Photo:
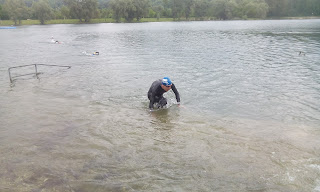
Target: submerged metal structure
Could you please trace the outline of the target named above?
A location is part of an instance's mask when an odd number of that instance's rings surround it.
[[[37,66],[39,65],[53,67],[61,67],[68,68],[68,69],[72,67],[70,66],[66,66],[56,65],[40,64],[28,64],[30,65],[25,65],[12,67],[8,68],[9,77],[10,79],[10,83],[13,83],[14,78],[24,76],[30,75],[34,75],[38,78],[39,78],[38,76],[40,73],[39,74]],[[34,71],[35,69],[34,73],[28,73],[20,75],[12,76],[11,74],[11,70],[14,69],[18,68],[31,67],[29,66],[34,66]]]

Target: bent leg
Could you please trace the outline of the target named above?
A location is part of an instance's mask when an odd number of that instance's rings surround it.
[[[162,97],[155,96],[154,101],[154,108],[160,108],[161,107],[160,102],[160,101]],[[150,98],[149,99],[150,101]]]
[[[159,100],[159,103],[162,109],[164,106],[166,106],[167,102],[167,99],[163,97]]]

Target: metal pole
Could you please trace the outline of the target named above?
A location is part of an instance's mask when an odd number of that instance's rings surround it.
[[[8,70],[10,81],[11,84],[12,82],[11,74],[10,71],[10,67]]]
[[[37,64],[33,64],[35,65],[35,67],[36,76],[39,80],[38,75],[37,68]]]

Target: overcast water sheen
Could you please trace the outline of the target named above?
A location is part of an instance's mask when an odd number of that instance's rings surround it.
[[[268,21],[223,21],[111,24],[20,26],[15,29],[0,29],[0,191],[75,191],[80,192],[93,191],[97,192],[114,191],[211,191],[320,192],[320,20],[272,20]],[[177,106],[172,90],[164,95],[169,99],[169,108],[152,112],[148,110],[147,92],[152,82],[165,76],[171,77],[181,96],[181,107]],[[32,75],[16,77],[23,74],[34,72],[34,67],[16,68],[11,70],[14,81],[11,85],[7,68],[35,63],[72,66],[70,69],[51,66],[38,65],[39,79]],[[51,42],[51,36],[62,43],[56,44]],[[91,55],[98,50],[101,55]]]

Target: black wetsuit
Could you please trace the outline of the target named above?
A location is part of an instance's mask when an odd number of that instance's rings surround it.
[[[149,108],[152,109],[153,109],[154,102],[155,103],[159,103],[161,107],[165,106],[167,103],[166,98],[163,97],[163,95],[166,91],[161,87],[162,83],[162,80],[160,79],[155,81],[154,81],[151,86],[148,92],[148,97],[150,101]],[[177,102],[180,102],[180,98],[179,93],[176,88],[173,82],[171,88],[175,94]]]

